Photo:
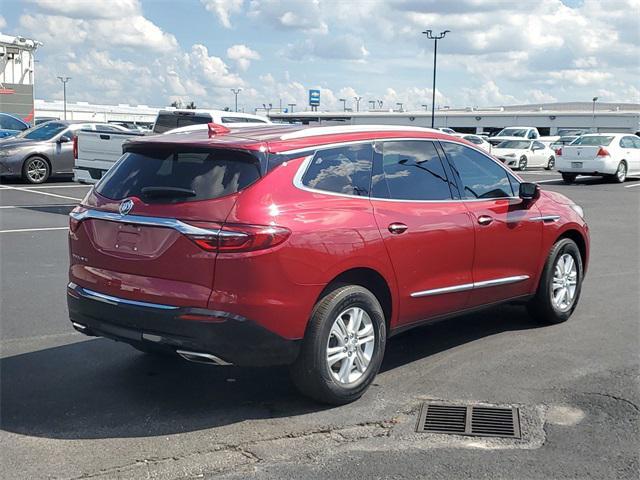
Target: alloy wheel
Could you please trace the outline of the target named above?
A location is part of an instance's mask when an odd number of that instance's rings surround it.
[[[327,366],[334,380],[341,384],[351,384],[359,380],[367,370],[373,357],[375,346],[375,331],[373,323],[366,311],[359,307],[350,307],[337,316],[331,328],[326,349],[326,358]]]
[[[564,253],[558,257],[554,267],[554,275],[552,281],[551,295],[553,304],[556,309],[563,312],[568,311],[572,306],[574,302],[576,294],[578,279],[578,268],[574,257],[568,253]]]
[[[627,171],[626,166],[624,162],[621,162],[618,167],[618,168],[616,172],[616,176],[619,182],[621,183],[625,181],[626,177],[626,173]]]
[[[47,172],[47,166],[43,160],[37,159],[33,159],[27,167],[27,175],[30,181],[34,183],[39,183],[43,181],[46,176]]]

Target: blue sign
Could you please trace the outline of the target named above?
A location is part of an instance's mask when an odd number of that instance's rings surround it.
[[[320,90],[309,90],[309,105],[312,106],[319,106],[320,104]]]

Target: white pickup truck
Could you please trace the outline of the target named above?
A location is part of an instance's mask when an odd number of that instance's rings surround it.
[[[108,170],[122,155],[122,149],[123,143],[131,139],[144,134],[139,132],[81,131],[75,139],[74,150],[75,159],[74,178],[76,182],[92,184],[97,183]],[[156,118],[153,129],[153,134],[184,133],[201,129],[206,130],[209,122],[225,125],[230,128],[247,128],[272,125],[270,120],[264,117],[244,113],[213,110],[160,110]]]
[[[508,127],[503,129],[494,136],[490,137],[487,139],[493,147],[504,141],[511,140],[537,140],[541,137],[536,127],[520,127],[516,126],[514,127]]]
[[[81,183],[93,184],[100,180],[102,177],[122,155],[122,147],[123,143],[144,134],[136,132],[116,132],[80,130],[74,140],[74,147],[75,165],[73,170],[74,176],[74,181]]]

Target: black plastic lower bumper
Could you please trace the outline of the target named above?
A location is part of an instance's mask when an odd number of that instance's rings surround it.
[[[265,366],[289,364],[294,363],[299,351],[301,341],[285,339],[247,319],[222,312],[198,309],[155,306],[141,302],[119,301],[115,297],[99,296],[94,292],[71,284],[66,291],[70,319],[76,329],[86,335],[106,337],[138,346],[176,351],[181,350],[211,354],[228,363],[240,366]],[[219,320],[215,322],[197,321],[177,318],[182,315],[195,313],[199,315],[209,314]]]

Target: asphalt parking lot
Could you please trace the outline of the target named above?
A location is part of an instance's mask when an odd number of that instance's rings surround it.
[[[284,369],[241,369],[195,365],[178,360],[150,358],[123,344],[81,336],[68,323],[65,294],[67,261],[67,214],[89,188],[67,182],[56,182],[37,187],[5,182],[0,185],[0,455],[0,478],[288,478],[503,478],[507,479],[560,478],[639,478],[639,436],[640,258],[639,254],[640,182],[634,179],[621,186],[589,178],[564,186],[555,172],[526,172],[523,177],[565,194],[584,207],[592,231],[591,261],[580,304],[572,318],[565,324],[541,327],[529,318],[522,306],[507,306],[413,330],[390,340],[382,370],[369,392],[354,404],[329,409],[298,396]],[[429,399],[521,406],[524,437],[518,441],[414,433],[420,402]]]

